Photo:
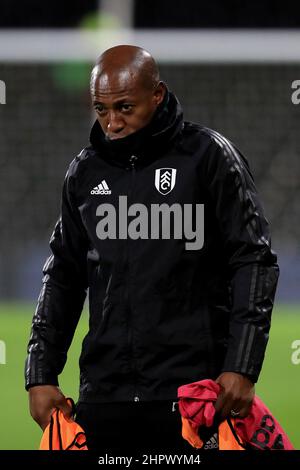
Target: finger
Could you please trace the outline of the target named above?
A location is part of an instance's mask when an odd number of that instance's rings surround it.
[[[38,423],[42,430],[44,432],[47,426],[49,425],[50,421],[50,420],[48,421],[43,421],[39,423]]]
[[[248,416],[251,410],[253,402],[253,397],[251,396],[249,397],[246,398],[248,399],[241,399],[235,404],[235,408],[238,412],[239,410],[239,417],[244,418]]]
[[[227,418],[230,414],[231,410],[234,409],[234,401],[231,399],[233,398],[228,398],[228,399],[224,401],[224,403],[223,407],[221,411],[221,419],[223,420]]]
[[[55,409],[41,412],[40,411],[34,412],[31,409],[31,415],[35,422],[44,430],[46,427],[50,422],[52,411]]]
[[[221,391],[218,396],[214,406],[215,406],[216,415],[217,413],[219,416],[224,405],[225,394],[224,391]]]
[[[34,419],[35,421],[43,431],[44,431],[46,427],[47,427],[50,422],[51,418],[51,414],[46,414],[45,416],[45,413],[39,416],[36,416]]]
[[[65,416],[70,418],[72,415],[72,406],[68,403],[66,399],[65,398],[56,406],[63,412],[64,416]]]
[[[247,417],[250,411],[251,405],[251,403],[246,403],[248,404],[240,404],[236,406],[235,410],[239,411],[238,419],[239,418],[243,418]]]
[[[222,422],[229,414],[234,402],[230,394],[226,394],[225,392],[221,392],[219,395],[215,405],[217,417],[218,416]]]

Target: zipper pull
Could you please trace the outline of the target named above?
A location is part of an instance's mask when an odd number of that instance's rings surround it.
[[[135,168],[135,164],[138,158],[136,155],[132,155],[129,159],[129,163],[130,163],[132,169],[134,169]]]

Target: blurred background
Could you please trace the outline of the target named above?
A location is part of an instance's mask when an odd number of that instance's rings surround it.
[[[300,302],[300,106],[292,102],[292,83],[300,78],[300,4],[290,1],[194,0],[144,0],[75,0],[70,4],[56,0],[49,2],[0,0],[0,79],[6,86],[5,104],[0,104],[0,299],[0,340],[5,347],[5,358],[0,359],[0,421],[9,423],[0,434],[0,449],[33,449],[38,447],[40,431],[27,414],[27,395],[23,385],[23,368],[34,305],[41,286],[41,268],[49,253],[48,241],[59,213],[61,187],[68,164],[88,143],[90,126],[94,119],[89,98],[89,76],[93,62],[107,48],[120,43],[135,44],[146,48],[158,61],[162,78],[176,94],[183,105],[185,118],[216,129],[235,143],[248,158],[271,225],[273,246],[278,255],[281,271],[270,341],[263,370],[257,391],[286,430],[295,446],[300,450],[300,439],[297,427],[300,417],[298,401],[300,388],[300,360],[292,361],[292,342],[300,338],[299,306]],[[77,362],[82,340],[87,328],[87,316],[85,312],[70,351],[68,363],[62,377],[61,386],[66,394],[77,398],[78,378]]]

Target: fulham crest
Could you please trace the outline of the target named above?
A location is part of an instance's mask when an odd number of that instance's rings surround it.
[[[155,186],[158,191],[162,194],[165,195],[171,192],[175,185],[176,178],[176,174],[177,170],[172,168],[159,168],[161,169],[156,169],[155,174]]]

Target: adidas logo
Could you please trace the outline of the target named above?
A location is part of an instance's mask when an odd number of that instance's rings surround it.
[[[216,432],[205,444],[203,448],[204,450],[213,449],[218,449],[219,447],[218,439],[218,435]]]
[[[105,180],[102,180],[102,182],[96,186],[96,187],[91,190],[91,194],[94,195],[104,195],[111,194],[111,191],[108,186]]]

